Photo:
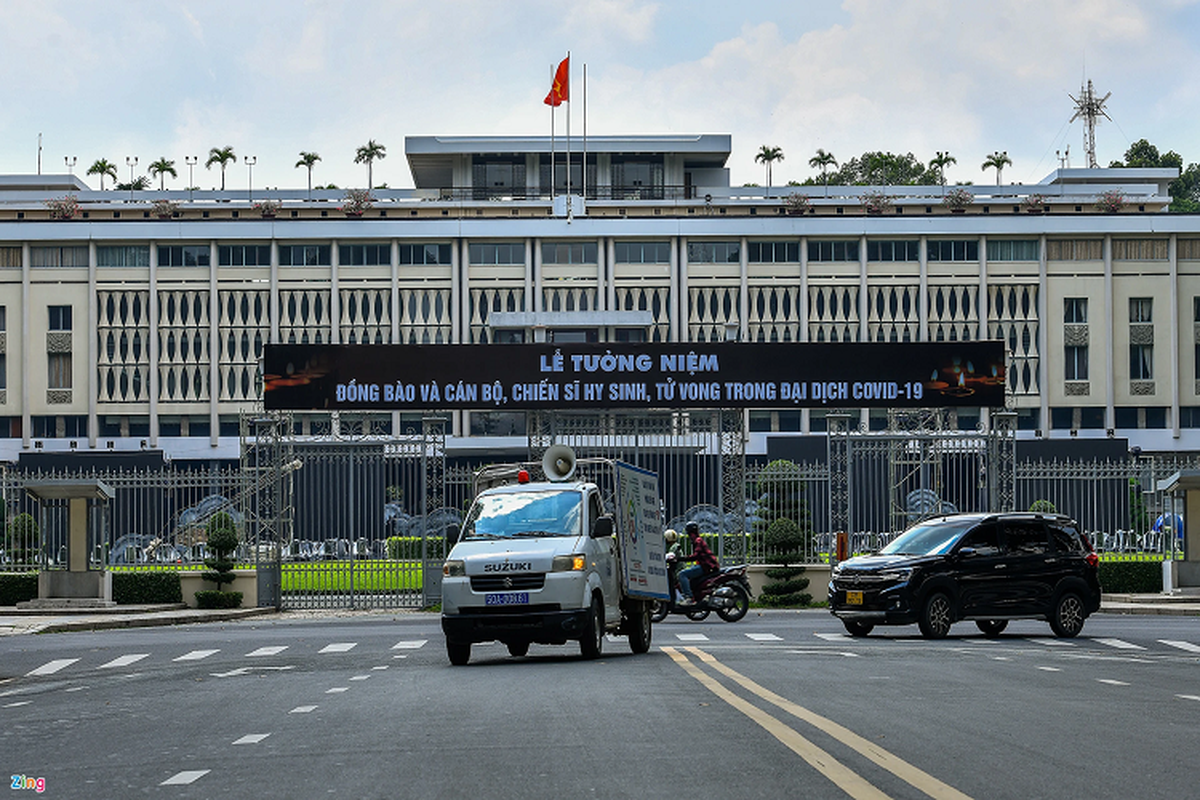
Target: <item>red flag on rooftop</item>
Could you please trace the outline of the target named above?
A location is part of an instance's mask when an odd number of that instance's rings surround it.
[[[545,104],[556,107],[565,102],[569,102],[569,56],[561,61],[555,73],[552,86],[550,91],[544,100]]]

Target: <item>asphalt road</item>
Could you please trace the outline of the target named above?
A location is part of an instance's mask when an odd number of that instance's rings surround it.
[[[752,613],[742,623],[692,622],[676,616],[656,627],[652,652],[634,657],[623,639],[609,639],[600,661],[580,661],[577,647],[533,647],[527,658],[512,659],[501,645],[476,645],[468,667],[449,667],[436,615],[414,614],[236,623],[0,638],[0,770],[7,781],[44,779],[44,797],[114,798],[139,797],[702,798],[1174,798],[1195,797],[1200,770],[1200,618],[1096,615],[1077,640],[1055,640],[1044,623],[1017,622],[999,640],[984,639],[971,623],[958,623],[946,641],[924,641],[914,628],[879,629],[867,639],[850,639],[826,611]]]

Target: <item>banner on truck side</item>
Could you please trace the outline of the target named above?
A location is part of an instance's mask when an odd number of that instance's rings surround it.
[[[956,342],[742,343],[476,344],[384,345],[266,344],[263,361],[264,401],[268,410],[398,410],[402,411],[726,408],[731,409],[994,407],[1005,406],[1005,344],[1000,341],[962,341]]]
[[[617,461],[616,466],[615,518],[620,547],[622,578],[626,594],[633,597],[669,600],[665,556],[665,544],[662,531],[661,509],[657,474]]]

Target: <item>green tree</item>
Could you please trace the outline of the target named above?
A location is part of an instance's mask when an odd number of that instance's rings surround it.
[[[123,191],[142,191],[150,188],[150,181],[148,177],[143,175],[135,178],[130,182],[118,183],[115,187],[116,190]]]
[[[36,560],[40,549],[40,527],[34,517],[27,513],[15,515],[7,526],[6,533],[5,550],[11,564],[16,565],[22,565],[31,563]]]
[[[947,166],[956,163],[956,158],[952,156],[949,152],[938,151],[935,157],[929,161],[929,169],[937,172],[938,181],[940,185],[945,186],[945,181],[944,171]]]
[[[222,148],[214,147],[210,149],[209,155],[205,165],[206,169],[211,169],[213,164],[219,164],[221,171],[221,190],[225,191],[225,181],[226,169],[229,162],[236,162],[236,155],[232,146],[226,146]]]
[[[321,160],[320,155],[314,152],[301,151],[299,154],[299,160],[295,163],[295,168],[305,167],[307,170],[309,199],[311,199],[312,185],[312,171],[315,163]]]
[[[772,166],[775,161],[780,161],[784,160],[784,155],[781,147],[762,145],[759,152],[755,155],[755,161],[765,165],[766,173],[766,191],[768,198],[770,195],[770,188],[772,185]]]
[[[938,177],[911,153],[902,154],[880,151],[868,151],[859,156],[842,163],[838,170],[829,174],[827,183],[837,185],[904,185],[933,184]]]
[[[836,157],[820,148],[818,148],[815,155],[808,162],[811,167],[820,169],[825,192],[825,196],[828,196],[828,176],[827,171],[830,166],[837,168],[838,164]]]
[[[231,583],[235,577],[233,573],[235,563],[230,557],[238,545],[238,533],[232,516],[226,512],[218,512],[209,519],[207,527],[207,546],[209,557],[205,559],[205,565],[210,571],[204,573],[204,579],[216,584],[219,592],[224,584]]]
[[[1002,171],[1004,167],[1012,164],[1011,160],[1007,155],[1007,151],[995,151],[986,158],[981,167],[983,171],[993,168],[996,168],[996,185],[999,186],[1002,182]]]
[[[174,165],[174,161],[168,159],[164,156],[153,162],[148,166],[148,171],[151,176],[160,178],[160,191],[165,190],[165,175],[169,174],[173,178],[177,178],[178,175]]]
[[[1200,213],[1200,165],[1190,164],[1185,169],[1183,157],[1173,150],[1161,154],[1157,147],[1144,138],[1131,144],[1124,155],[1124,159],[1111,162],[1109,167],[1116,168],[1130,167],[1151,168],[1176,168],[1180,170],[1180,176],[1172,181],[1168,188],[1172,201],[1169,210],[1174,213]]]
[[[104,180],[105,176],[110,176],[115,183],[118,179],[116,165],[104,158],[96,160],[88,169],[86,174],[91,175],[98,175],[100,178],[100,190],[104,191]]]
[[[365,145],[361,146],[357,149],[354,161],[356,163],[366,163],[368,171],[368,191],[373,187],[373,178],[372,169],[374,160],[381,160],[386,157],[386,147],[372,139]]]

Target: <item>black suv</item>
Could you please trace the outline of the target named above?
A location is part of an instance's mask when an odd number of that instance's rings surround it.
[[[987,637],[999,636],[1011,619],[1046,619],[1057,637],[1073,637],[1080,632],[1087,616],[1099,609],[1098,557],[1074,521],[1062,515],[1023,513],[996,514],[961,514],[932,518],[914,525],[877,553],[855,557],[838,564],[832,571],[828,592],[830,608],[851,635],[865,636],[877,625],[903,625],[917,623],[926,638],[943,638],[956,620],[972,619]]]

